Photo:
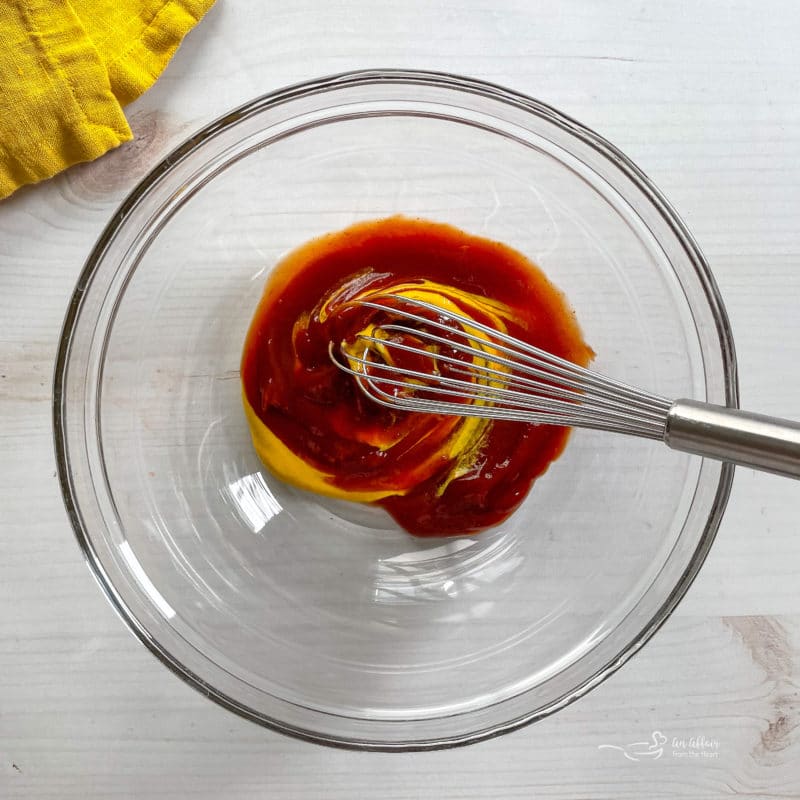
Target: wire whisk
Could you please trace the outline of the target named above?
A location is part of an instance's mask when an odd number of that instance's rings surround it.
[[[381,299],[355,301],[361,306],[386,313],[387,322],[359,335],[355,344],[330,343],[330,357],[338,367],[353,376],[362,392],[374,402],[398,411],[483,418],[593,429],[663,441],[674,449],[793,477],[800,477],[800,423],[692,400],[670,400],[582,367],[468,317],[423,300],[399,295],[388,295]]]

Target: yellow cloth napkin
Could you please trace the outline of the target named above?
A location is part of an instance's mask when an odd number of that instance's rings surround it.
[[[8,195],[22,185],[48,178],[74,163],[93,159],[133,137],[122,108],[152,85],[168,63],[183,38],[211,6],[215,0],[0,0],[0,199]]]

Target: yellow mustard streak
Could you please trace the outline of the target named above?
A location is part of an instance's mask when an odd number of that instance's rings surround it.
[[[357,502],[373,502],[387,497],[406,494],[406,490],[360,491],[342,490],[331,482],[332,475],[319,470],[294,454],[257,416],[243,391],[244,407],[254,446],[259,457],[277,477],[298,487],[332,497]]]

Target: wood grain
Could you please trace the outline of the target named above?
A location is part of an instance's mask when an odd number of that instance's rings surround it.
[[[54,475],[50,411],[51,372],[63,313],[86,254],[123,195],[183,136],[238,103],[287,83],[351,68],[401,66],[447,70],[500,82],[551,103],[608,136],[646,170],[684,216],[711,261],[730,314],[738,348],[743,405],[768,412],[797,416],[800,343],[800,225],[800,70],[796,53],[797,6],[789,2],[541,2],[519,0],[393,3],[352,0],[257,3],[222,0],[189,37],[160,81],[128,110],[139,141],[37,187],[27,187],[0,205],[0,486],[0,798],[116,798],[459,798],[784,798],[800,797],[800,621],[798,507],[800,484],[739,470],[723,526],[702,573],[674,616],[638,656],[593,693],[559,714],[517,733],[462,750],[404,755],[351,753],[305,744],[265,731],[214,706],[161,667],[125,630],[96,587],[74,543]],[[635,763],[600,744],[622,746],[649,740],[655,730],[668,737],[663,757]],[[714,756],[685,756],[691,737],[718,742]]]

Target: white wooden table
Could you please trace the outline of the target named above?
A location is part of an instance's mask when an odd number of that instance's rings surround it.
[[[794,2],[685,2],[478,0],[335,1],[309,0],[222,0],[191,35],[157,85],[127,110],[138,139],[93,164],[72,169],[49,183],[20,191],[0,208],[0,798],[77,798],[477,798],[800,798],[800,484],[739,469],[724,524],[702,573],[673,617],[637,657],[591,694],[555,716],[511,735],[463,749],[422,754],[376,754],[339,751],[286,738],[234,717],[185,685],[147,653],[110,609],[83,562],[58,494],[51,440],[51,376],[59,329],[73,284],[97,235],[122,197],[145,172],[186,135],[232,106],[287,83],[348,69],[387,66],[448,70],[502,83],[551,103],[604,134],[635,160],[667,194],[697,236],[717,276],[732,321],[739,357],[743,406],[777,414],[800,417],[800,58],[796,45],[800,14]],[[654,730],[666,736],[662,758],[632,762],[621,751],[598,746],[651,742]]]

